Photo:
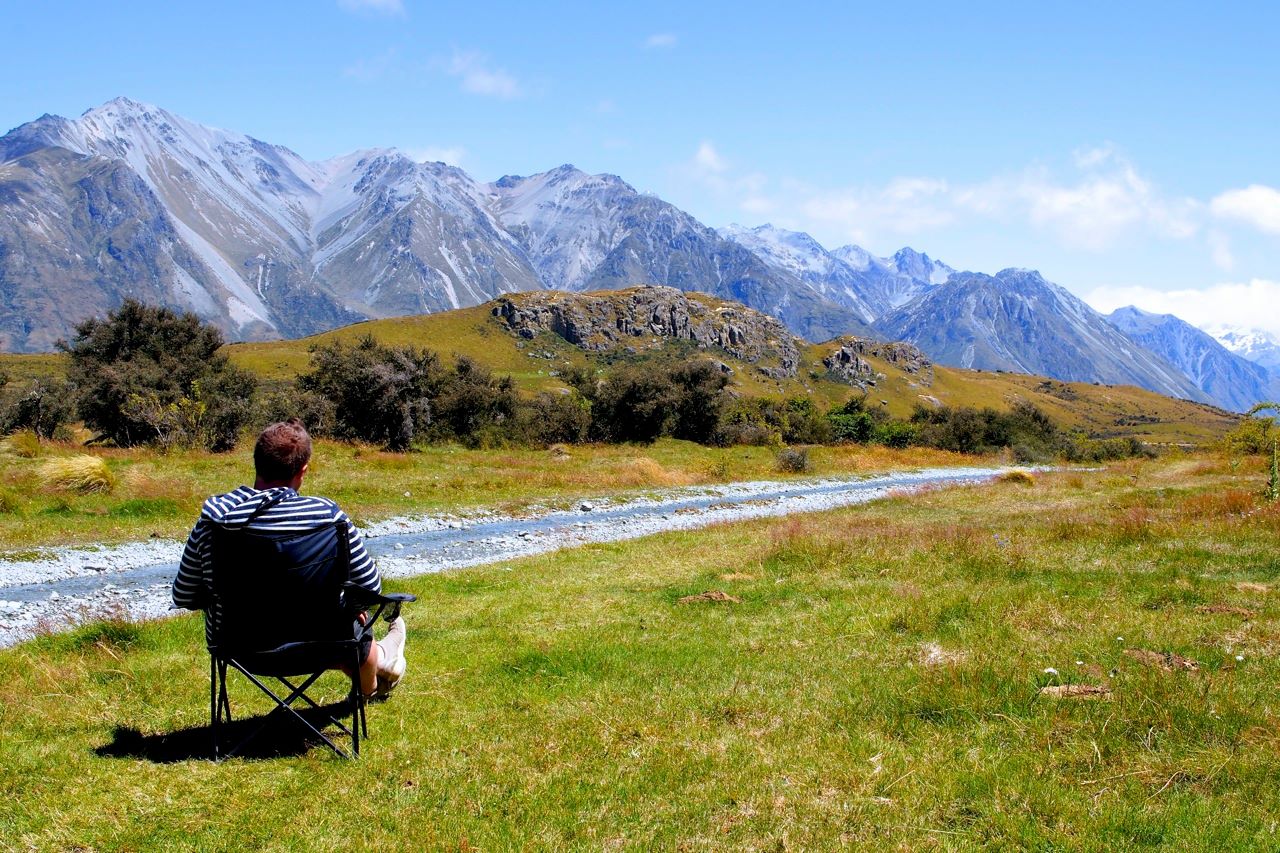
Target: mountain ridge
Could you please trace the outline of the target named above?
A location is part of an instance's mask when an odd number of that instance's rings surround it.
[[[801,334],[817,338],[868,330],[864,324],[796,279],[774,273],[755,256],[668,203],[640,193],[616,176],[588,176],[568,164],[531,178],[507,177],[487,185],[444,163],[417,163],[395,149],[368,149],[314,163],[279,145],[189,121],[157,107],[119,97],[72,119],[45,115],[0,137],[0,244],[8,247],[0,275],[9,321],[0,325],[0,346],[14,351],[48,349],[80,319],[107,312],[135,290],[152,302],[194,311],[238,340],[306,334],[365,318],[427,312],[481,303],[500,293],[560,287],[599,289],[642,283],[664,284],[731,297],[779,316]],[[151,222],[156,241],[138,233],[124,244],[103,231],[102,218]],[[528,208],[512,203],[524,182],[568,187],[569,193],[536,197]],[[607,232],[573,226],[592,213],[612,215]],[[57,229],[29,214],[29,210],[63,210]],[[114,164],[116,186],[89,168],[97,162]],[[44,294],[62,308],[31,313]],[[58,252],[55,248],[80,242],[86,251]],[[93,195],[110,196],[109,206],[90,203]],[[579,265],[556,246],[574,247]]]

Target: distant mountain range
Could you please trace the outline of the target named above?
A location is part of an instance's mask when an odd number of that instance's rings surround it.
[[[0,137],[0,351],[48,351],[86,317],[102,315],[128,297],[196,312],[237,340],[297,337],[363,319],[423,313],[479,304],[504,293],[549,289],[587,292],[649,283],[709,293],[778,317],[794,332],[815,342],[846,334],[909,340],[941,363],[981,369],[1034,372],[1069,380],[1135,384],[1161,393],[1240,409],[1264,385],[1240,385],[1252,372],[1213,349],[1216,361],[1187,362],[1192,338],[1170,326],[1116,320],[1116,327],[1066,291],[1030,271],[1006,270],[992,276],[958,271],[908,247],[885,259],[852,244],[829,252],[808,235],[772,227],[711,229],[685,212],[610,175],[589,175],[566,165],[541,174],[482,183],[444,163],[418,163],[394,150],[365,150],[316,164],[282,147],[189,121],[159,108],[120,97],[73,119],[45,115]],[[1240,353],[1273,358],[1271,349],[1239,338]]]
[[[1245,411],[1259,401],[1280,399],[1280,378],[1264,367],[1230,351],[1209,334],[1172,315],[1148,313],[1132,306],[1119,309],[1106,317],[1109,322],[1131,339],[1163,357],[1182,371],[1214,402],[1230,410]]]
[[[816,339],[869,330],[858,318],[788,275],[774,273],[755,255],[662,200],[640,194],[616,176],[588,176],[568,165],[532,178],[509,177],[486,185],[443,163],[417,163],[395,150],[364,151],[314,164],[285,148],[191,122],[161,109],[120,98],[71,120],[47,115],[0,137],[0,348],[13,351],[47,350],[84,317],[102,313],[129,296],[196,311],[238,340],[302,335],[363,318],[403,315],[478,304],[500,293],[548,288],[591,289],[655,282],[731,298],[779,317],[800,333]]]

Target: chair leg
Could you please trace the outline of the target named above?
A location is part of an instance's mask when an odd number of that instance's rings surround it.
[[[226,662],[219,660],[219,667],[220,695],[222,710],[226,716],[224,718],[227,723],[232,721],[232,715],[226,685],[226,676],[227,666]]]
[[[361,724],[363,720],[363,712],[364,696],[360,679],[360,666],[363,662],[359,658],[359,651],[358,646],[353,655],[352,684],[352,694],[354,699],[352,713],[352,745],[353,755],[358,758],[360,753]]]
[[[217,659],[211,655],[210,660],[210,725],[214,762],[218,761],[219,757],[218,725],[220,714],[218,682],[218,670]]]

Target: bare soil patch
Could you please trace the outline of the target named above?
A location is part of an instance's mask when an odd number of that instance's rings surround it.
[[[686,596],[679,599],[678,603],[684,604],[702,602],[737,603],[741,603],[741,599],[719,590],[710,590],[699,594]]]
[[[1196,612],[1206,614],[1226,614],[1239,616],[1245,619],[1251,619],[1256,615],[1255,611],[1242,607],[1225,604],[1209,604],[1195,607]]]
[[[1102,685],[1077,684],[1069,685],[1052,685],[1041,688],[1040,695],[1052,698],[1093,700],[1108,699],[1112,698],[1112,692],[1109,687]]]
[[[1144,665],[1168,672],[1181,671],[1193,672],[1199,670],[1199,664],[1195,661],[1170,652],[1158,652],[1150,650],[1136,649],[1124,649],[1125,655]]]

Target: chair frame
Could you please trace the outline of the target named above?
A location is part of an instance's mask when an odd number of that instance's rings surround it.
[[[360,686],[360,644],[380,617],[391,623],[399,616],[402,604],[416,600],[415,596],[405,593],[379,594],[361,587],[344,578],[341,587],[341,608],[350,615],[354,635],[349,639],[290,642],[276,648],[247,652],[223,648],[211,637],[207,647],[210,657],[210,726],[213,744],[213,760],[218,761],[235,756],[264,731],[278,715],[286,714],[307,728],[341,758],[359,758],[362,737],[368,738],[366,710],[368,700]],[[227,669],[237,670],[276,704],[258,726],[227,752],[221,752],[221,726],[233,720],[227,689]],[[350,685],[348,699],[351,715],[350,726],[335,713],[328,713],[305,692],[320,678],[348,655]],[[311,653],[334,664],[316,669],[312,665],[288,667],[282,672],[270,665],[271,657],[299,653]],[[347,522],[337,521],[335,525],[340,549],[339,557],[349,566]],[[351,753],[346,752],[321,729],[335,726],[351,740]],[[293,706],[300,701],[328,717],[316,726]],[[362,624],[355,618],[362,611],[370,614]],[[273,689],[264,679],[280,681],[280,687]]]

